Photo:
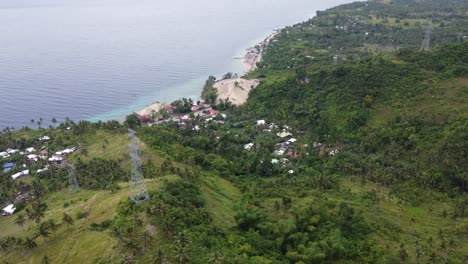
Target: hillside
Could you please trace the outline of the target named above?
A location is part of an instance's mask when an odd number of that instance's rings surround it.
[[[62,157],[74,166],[80,191],[70,192],[68,174],[65,166],[52,165],[46,158],[33,161],[14,151],[1,161],[15,163],[11,171],[0,172],[1,202],[7,204],[24,194],[29,198],[15,202],[16,212],[0,219],[0,259],[6,263],[364,263],[468,263],[468,257],[468,45],[468,4],[461,0],[439,1],[385,0],[353,3],[321,12],[308,21],[280,30],[268,46],[256,70],[244,77],[259,79],[261,83],[250,92],[247,102],[239,107],[223,100],[218,105],[196,104],[187,99],[177,100],[154,124],[130,114],[123,125],[114,121],[93,123],[68,121],[54,128],[33,130],[25,128],[17,131],[4,130],[0,136],[0,151],[32,147],[48,157],[64,149],[74,149],[73,153]],[[127,127],[137,132],[149,200],[138,204],[131,201],[130,177],[132,166],[129,154]],[[430,20],[433,26],[429,46],[421,47]],[[24,169],[23,164],[30,170],[29,175],[13,180],[11,174]],[[47,172],[36,172],[48,164]],[[37,140],[45,135],[51,138],[46,141]],[[214,83],[210,76],[206,85]]]

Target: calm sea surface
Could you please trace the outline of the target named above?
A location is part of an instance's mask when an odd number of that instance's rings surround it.
[[[43,118],[46,126],[54,116],[60,121],[67,117],[76,120],[94,120],[120,119],[133,110],[137,110],[154,101],[169,101],[182,97],[197,98],[208,75],[218,76],[229,71],[242,73],[240,61],[232,58],[242,56],[246,48],[266,37],[272,30],[299,22],[314,15],[315,11],[352,1],[346,0],[329,0],[325,1],[305,0],[173,0],[169,1],[153,0],[1,0],[0,5],[0,128],[31,125],[29,120]]]

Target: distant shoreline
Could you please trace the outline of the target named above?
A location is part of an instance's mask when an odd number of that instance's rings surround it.
[[[224,100],[229,99],[233,104],[238,105],[245,103],[248,97],[248,93],[259,84],[259,80],[249,80],[241,77],[239,78],[234,78],[218,80],[214,86],[218,91],[218,98]],[[257,63],[261,62],[263,53],[266,47],[269,43],[279,32],[279,30],[275,30],[266,37],[266,38],[252,47],[246,49],[246,52],[243,57],[236,57],[232,59],[242,60],[241,64],[244,70],[242,77],[243,76],[257,69]],[[170,103],[156,101],[139,110],[133,111],[135,113],[141,116],[148,115],[158,112]]]

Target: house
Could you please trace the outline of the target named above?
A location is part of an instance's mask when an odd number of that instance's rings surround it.
[[[39,161],[37,160],[41,157],[35,154],[29,154],[27,157],[28,160]]]
[[[21,178],[20,177],[29,175],[29,170],[25,170],[21,172],[19,172],[17,173],[12,175],[11,178],[12,176],[13,180],[16,180],[17,178]]]
[[[48,159],[49,161],[50,162],[54,163],[59,164],[62,162],[63,158],[61,156],[57,156],[55,155]]]
[[[264,120],[257,120],[257,126],[265,126],[266,125],[266,121]]]
[[[7,158],[11,156],[6,152],[0,152],[0,157],[5,158]]]
[[[247,143],[249,144],[245,144],[244,147],[245,150],[251,150],[254,145],[254,143]]]
[[[280,156],[284,155],[284,153],[285,151],[281,149],[280,150],[276,150],[272,153],[275,155]]]
[[[46,142],[50,140],[50,137],[46,135],[44,136],[40,138],[39,137],[39,141],[44,142]]]
[[[76,148],[74,147],[72,148],[68,148],[61,151],[57,151],[55,154],[60,156],[63,155],[67,155],[72,153],[76,151]]]
[[[9,205],[3,208],[2,211],[2,215],[5,216],[9,216],[13,214],[15,212],[16,208],[14,205],[15,204],[9,204]]]
[[[19,152],[19,150],[17,149],[12,149],[10,148],[5,151],[9,154],[14,154]]]
[[[11,162],[7,163],[6,162],[3,166],[3,169],[9,169],[13,168],[15,164]]]
[[[297,139],[293,138],[292,138],[287,141],[293,143],[297,141]]]
[[[15,199],[15,201],[19,202],[20,201],[24,200],[28,198],[28,194],[18,194],[18,195]]]
[[[278,137],[284,138],[289,136],[293,136],[292,135],[290,132],[284,131],[282,132],[280,132],[276,134]]]
[[[37,173],[41,173],[47,171],[48,171],[48,165],[44,167],[45,168],[39,169],[37,171]]]
[[[141,115],[143,116],[139,116],[139,118],[140,122],[145,123],[150,121],[151,119],[152,118],[148,115]]]
[[[290,170],[287,172],[291,175],[294,174],[294,170]]]
[[[173,110],[172,106],[168,105],[166,105],[165,107],[164,105],[164,110],[168,112],[171,112]]]
[[[209,112],[212,116],[215,116],[219,114],[219,112],[213,109],[210,109]]]
[[[288,152],[288,156],[289,156],[293,158],[298,158],[299,156],[296,152],[290,151]]]
[[[32,153],[37,151],[32,147],[30,147],[25,150],[27,154],[28,153]]]
[[[279,160],[277,159],[272,159],[271,162],[273,164],[278,164],[279,162]]]
[[[191,111],[194,112],[196,112],[200,110],[201,108],[202,107],[198,105],[194,105],[191,107]]]

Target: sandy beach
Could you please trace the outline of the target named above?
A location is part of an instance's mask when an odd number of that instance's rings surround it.
[[[234,78],[230,79],[226,79],[215,82],[214,88],[216,88],[218,92],[218,98],[224,100],[229,99],[233,104],[238,105],[244,104],[248,98],[249,92],[253,89],[259,84],[259,80],[253,79],[252,80],[243,78]],[[268,44],[268,43],[279,33],[275,31],[266,38],[261,42],[253,47],[248,49],[246,53],[242,59],[242,63],[244,70],[244,74],[254,71],[257,67],[257,63],[261,61],[264,50]]]
[[[253,79],[252,80],[243,78],[231,78],[217,81],[214,85],[214,87],[218,92],[218,99],[228,100],[235,105],[242,105],[247,101],[249,93],[254,88],[260,83],[259,80]],[[253,47],[247,49],[246,53],[242,59],[242,63],[244,70],[244,74],[254,71],[257,67],[257,63],[261,61],[264,50],[268,44],[279,32],[275,31],[268,36],[264,40]],[[158,102],[154,102],[141,110],[134,112],[141,116],[147,115],[151,116],[153,112],[157,112],[165,106],[165,104]]]
[[[250,80],[241,78],[232,78],[230,79],[226,79],[218,81],[214,84],[214,88],[216,88],[218,92],[218,99],[228,100],[235,105],[239,105],[244,104],[247,100],[250,91],[258,85],[259,81],[255,79]]]
[[[165,105],[159,102],[155,102],[147,106],[144,109],[134,112],[141,116],[149,115],[150,117],[153,113],[153,111],[157,113],[161,109],[163,109]]]
[[[279,33],[275,31],[275,32],[272,33],[266,38],[264,40],[253,47],[247,49],[247,52],[242,59],[242,64],[244,68],[244,73],[246,74],[256,69],[257,67],[257,63],[261,61],[263,52],[268,43]]]

